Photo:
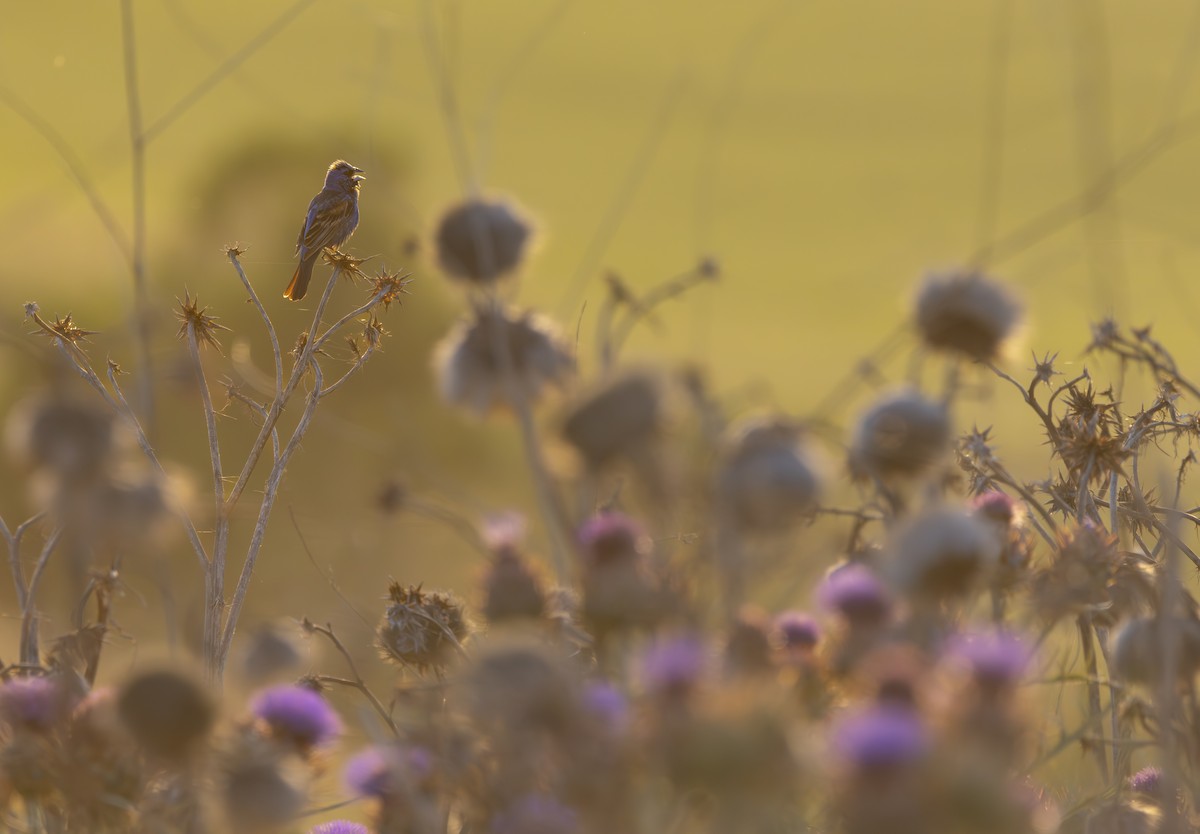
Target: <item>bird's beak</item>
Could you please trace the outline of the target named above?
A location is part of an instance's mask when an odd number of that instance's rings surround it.
[[[351,179],[355,181],[363,181],[367,178],[363,174],[363,170],[361,169],[353,168],[353,174]]]

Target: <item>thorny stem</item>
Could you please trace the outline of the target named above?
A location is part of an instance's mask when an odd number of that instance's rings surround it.
[[[26,604],[27,594],[27,588],[20,559],[20,548],[23,537],[30,527],[45,517],[45,511],[40,511],[17,526],[16,530],[10,531],[4,520],[0,517],[0,535],[5,539],[9,553],[9,561],[15,587],[18,597],[18,605],[23,610]]]
[[[252,285],[249,281],[239,260],[239,250],[231,247],[227,252],[229,258],[235,268],[242,283],[249,295],[251,301],[258,311],[263,321],[271,343],[275,370],[275,396],[279,395],[283,388],[282,354],[273,322],[265,309]]]
[[[1090,720],[1099,721],[1102,714],[1098,667],[1092,628],[1084,616],[1080,615],[1076,622],[1081,643],[1088,679],[1087,688]],[[1104,783],[1109,781],[1108,759],[1102,746],[1097,746],[1094,750]]]
[[[224,499],[224,482],[215,413],[204,371],[194,322],[187,323],[187,342],[201,397],[207,435],[214,490],[215,532],[212,558],[206,568],[203,628],[203,640],[206,674],[214,681],[217,677],[217,662],[221,624],[224,611],[224,584],[229,532],[229,517]]]
[[[320,634],[328,639],[346,662],[352,676],[352,680],[348,680],[323,676],[319,679],[347,685],[357,689],[366,697],[375,710],[385,722],[394,735],[399,735],[399,730],[391,715],[367,685],[358,670],[352,657],[343,644],[333,631],[332,625],[328,623],[324,626],[319,626],[305,618],[302,624],[306,630]]]
[[[23,664],[38,664],[39,658],[35,602],[37,589],[46,567],[63,534],[63,528],[57,527],[46,540],[29,580],[25,601],[21,613],[20,657]]]

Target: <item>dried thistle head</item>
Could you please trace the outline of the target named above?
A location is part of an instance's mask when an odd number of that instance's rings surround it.
[[[562,430],[564,437],[591,467],[600,467],[620,458],[630,458],[642,454],[659,435],[665,424],[665,393],[658,374],[644,370],[631,370],[603,381],[589,391],[583,393],[567,413]]]
[[[913,518],[898,530],[889,548],[891,552],[890,572],[897,586],[909,595],[930,599],[961,596],[971,590],[994,566],[1000,554],[1000,539],[993,529],[971,514],[959,508],[938,508]]]
[[[1161,686],[1165,675],[1169,670],[1174,682],[1189,682],[1200,670],[1200,622],[1192,617],[1174,616],[1137,617],[1124,624],[1114,637],[1112,651],[1113,672],[1127,682],[1154,688]],[[1173,654],[1169,651],[1168,647],[1173,647]]]
[[[785,418],[771,417],[746,420],[734,427],[726,446],[716,483],[716,497],[721,511],[741,531],[751,533],[772,533],[787,530],[814,508],[819,492],[819,481],[812,455],[802,446],[802,429]]]
[[[362,269],[362,265],[374,256],[357,257],[336,249],[326,248],[323,252],[323,261],[336,270],[344,277],[354,282],[360,279],[365,280],[370,280]]]
[[[529,311],[521,313],[510,310],[479,310],[471,318],[456,325],[435,349],[434,362],[442,396],[450,403],[482,416],[501,408],[512,408],[502,357],[497,352],[497,340],[508,350],[517,396],[535,405],[548,387],[562,387],[574,373],[575,362],[569,346],[549,319]]]
[[[215,316],[208,313],[208,308],[199,306],[198,299],[194,299],[185,291],[185,298],[179,301],[175,314],[181,325],[176,336],[182,340],[188,340],[194,335],[199,345],[212,347],[220,353],[220,345],[216,335],[220,331],[227,331],[231,329],[220,324]]]
[[[1049,562],[1034,575],[1031,588],[1035,610],[1050,621],[1086,610],[1104,609],[1111,603],[1110,583],[1115,573],[1125,560],[1119,549],[1117,538],[1090,521],[1062,530],[1057,536],[1056,549]]]
[[[372,280],[371,295],[379,299],[378,303],[382,304],[385,309],[389,309],[392,303],[402,304],[402,296],[410,294],[406,287],[414,280],[410,274],[381,270]]]
[[[311,781],[310,770],[299,757],[287,755],[285,750],[268,740],[251,733],[240,733],[218,754],[216,786],[223,814],[225,829],[235,834],[258,834],[269,831],[279,831],[298,817],[305,804]]]
[[[434,237],[434,244],[439,265],[448,277],[480,286],[489,285],[511,274],[520,267],[525,257],[533,231],[532,225],[516,205],[507,200],[488,200],[477,198],[451,207],[440,219]]]
[[[496,733],[512,736],[512,741],[522,744],[536,742],[537,732],[561,733],[571,725],[577,709],[575,674],[567,657],[554,647],[527,636],[511,635],[501,638],[492,638],[475,652],[463,676],[462,696],[468,713],[476,725]]]
[[[189,675],[169,670],[153,670],[137,674],[122,685],[117,696],[117,709],[121,720],[141,747],[152,756],[171,762],[181,761],[196,751],[206,740],[217,716],[217,710],[208,692]]]
[[[919,292],[916,303],[916,325],[925,344],[934,349],[956,352],[978,361],[990,361],[998,356],[1004,344],[1016,331],[1021,319],[1021,308],[1008,290],[990,278],[974,271],[957,271],[930,275]]]
[[[892,478],[917,476],[934,467],[950,448],[951,438],[949,418],[943,406],[926,398],[915,390],[905,389],[880,398],[860,418],[851,443],[850,461],[853,471],[887,480]]]
[[[423,591],[419,586],[403,586],[397,582],[392,582],[389,588],[389,602],[377,631],[377,643],[385,657],[423,672],[429,668],[442,669],[458,651],[471,630],[461,603],[448,593]]]

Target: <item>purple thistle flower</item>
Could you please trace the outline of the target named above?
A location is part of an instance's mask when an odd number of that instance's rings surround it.
[[[621,512],[603,512],[585,522],[579,529],[577,536],[581,549],[591,566],[634,558],[647,552],[650,546],[650,540],[641,525],[631,517]]]
[[[643,676],[647,689],[661,694],[682,694],[693,688],[704,674],[707,664],[707,649],[698,637],[687,634],[659,638],[647,650],[642,659]]]
[[[929,749],[928,736],[917,715],[910,710],[895,707],[881,706],[844,716],[834,725],[831,742],[834,753],[857,770],[875,770],[899,766],[919,760]]]
[[[872,626],[880,624],[890,614],[891,606],[887,591],[880,579],[867,566],[857,563],[849,563],[833,569],[825,578],[817,590],[818,601],[822,607],[837,612],[852,625]]]
[[[820,639],[821,633],[820,627],[811,616],[797,611],[784,611],[775,618],[774,627],[780,637],[783,648],[791,650],[797,649],[806,650],[814,648]]]
[[[404,748],[394,747],[369,747],[352,757],[345,767],[344,781],[353,793],[363,797],[386,799],[398,793],[406,779],[419,782],[427,778],[433,771],[433,758],[427,749],[416,746]]]
[[[1022,639],[1010,633],[1002,632],[987,632],[977,634],[959,635],[951,639],[946,649],[946,654],[951,660],[959,663],[968,669],[979,686],[987,690],[994,691],[1006,689],[1016,684],[1025,672],[1032,659],[1032,651]]]
[[[336,712],[320,694],[310,689],[293,685],[281,685],[263,691],[254,700],[251,706],[251,713],[269,728],[274,735],[290,739],[303,749],[321,746],[333,741],[342,731],[341,722]]]
[[[587,714],[595,717],[603,723],[607,729],[614,731],[624,730],[629,720],[629,704],[624,694],[617,688],[606,681],[594,680],[585,685],[581,700]]]
[[[581,830],[577,813],[552,797],[538,794],[528,794],[494,816],[489,827],[490,834],[576,834]]]
[[[51,729],[63,712],[62,696],[54,680],[46,677],[23,677],[9,680],[0,685],[0,719],[11,725],[39,731],[45,731]]]
[[[369,829],[364,825],[344,820],[336,820],[318,825],[310,830],[309,834],[370,834]]]
[[[1005,526],[1010,525],[1020,517],[1021,508],[1016,500],[1004,493],[997,490],[991,490],[975,497],[970,503],[971,508],[978,515]]]
[[[1148,766],[1140,770],[1131,776],[1128,781],[1129,788],[1135,793],[1152,796],[1158,796],[1162,789],[1162,783],[1163,771],[1157,766]]]

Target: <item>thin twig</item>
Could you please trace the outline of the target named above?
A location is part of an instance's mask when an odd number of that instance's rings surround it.
[[[395,721],[387,710],[367,685],[359,672],[351,655],[333,631],[332,625],[328,623],[324,626],[319,626],[305,618],[302,623],[303,629],[320,634],[327,638],[343,658],[349,668],[353,679],[349,680],[324,676],[319,676],[319,679],[342,684],[357,689],[364,695],[392,732],[398,737],[399,731]]]

